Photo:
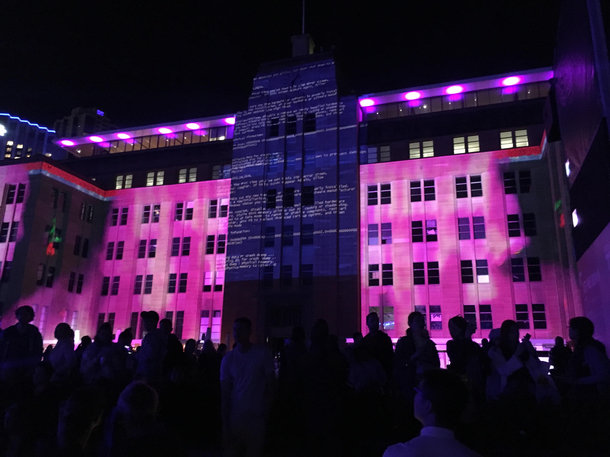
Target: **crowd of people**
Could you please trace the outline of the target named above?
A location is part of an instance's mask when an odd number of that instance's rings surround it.
[[[112,456],[261,455],[379,456],[576,455],[591,455],[608,444],[610,393],[610,364],[605,346],[594,338],[594,326],[585,316],[570,319],[569,345],[559,336],[550,352],[550,364],[542,361],[528,334],[521,336],[517,322],[508,319],[479,344],[472,339],[475,328],[460,315],[449,320],[451,338],[446,347],[449,365],[441,370],[440,355],[425,326],[425,316],[418,312],[409,314],[407,333],[394,344],[380,326],[376,312],[367,315],[368,334],[354,333],[353,343],[342,346],[323,319],[315,322],[308,337],[303,327],[295,327],[289,340],[274,353],[266,346],[251,343],[252,323],[246,318],[236,319],[233,329],[235,344],[228,353],[226,345],[189,340],[183,345],[172,331],[172,322],[151,311],[140,313],[145,336],[136,351],[132,349],[133,334],[129,328],[115,338],[109,322],[101,325],[93,340],[85,335],[75,348],[74,332],[66,322],[55,327],[56,344],[43,350],[42,337],[33,322],[33,308],[24,305],[16,310],[17,323],[0,332],[0,408],[4,418],[0,431],[0,453],[9,456]]]

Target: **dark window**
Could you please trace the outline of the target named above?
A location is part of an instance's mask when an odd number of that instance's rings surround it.
[[[226,251],[226,234],[220,234],[218,235],[217,248],[217,254],[224,254]],[[190,236],[189,238],[189,244],[190,242]]]
[[[158,223],[160,218],[160,204],[158,204],[153,206],[152,222],[154,223]]]
[[[80,216],[80,220],[84,220],[85,216],[86,208],[86,203],[84,202],[81,203]],[[117,218],[118,216],[118,209],[117,211]],[[113,225],[117,225],[115,222]],[[114,214],[114,209],[113,211],[113,216]]]
[[[523,216],[524,235],[527,236],[536,236],[537,234],[535,215],[536,214],[530,213],[524,213]]]
[[[131,331],[134,338],[137,334],[138,327],[139,313],[137,312],[132,312],[131,314],[130,325]]]
[[[304,186],[303,188],[302,201],[302,206],[310,206],[314,205],[314,186]]]
[[[210,203],[210,205],[208,213],[208,218],[216,218],[217,216],[218,200],[211,200]]]
[[[1,282],[8,282],[10,279],[11,268],[12,266],[12,261],[5,261],[4,265],[4,269],[2,273],[2,275],[0,279]]]
[[[529,319],[528,304],[515,304],[516,312],[516,319],[519,329],[529,329],[530,327]]]
[[[23,203],[25,194],[26,185],[24,184],[19,184],[18,187],[16,199],[16,203]]]
[[[462,260],[461,263],[461,277],[462,283],[473,283],[474,281],[474,276],[473,272],[472,261],[470,260]]]
[[[435,181],[433,180],[425,180],[424,183],[424,197],[425,201],[434,201],[435,199]]]
[[[170,273],[169,278],[168,289],[168,293],[174,293],[176,292],[177,278],[177,274],[175,273]]]
[[[105,321],[105,314],[103,313],[99,313],[98,316],[97,324],[97,328],[98,330]]]
[[[271,190],[267,190],[266,199],[266,209],[275,209],[276,207],[277,190],[275,189],[269,189]]]
[[[73,253],[73,255],[80,255],[81,242],[82,240],[81,236],[76,236],[75,239],[75,243]]]
[[[479,304],[479,316],[481,329],[493,329],[492,312],[490,304]]]
[[[442,322],[441,305],[430,305],[430,330],[442,330]]]
[[[421,200],[421,181],[411,181],[410,184],[410,190],[411,194],[410,201],[413,202],[420,202]]]
[[[188,273],[181,273],[180,275],[179,284],[179,288],[178,292],[181,293],[186,293],[187,289],[187,285]]]
[[[473,235],[474,239],[485,239],[486,237],[485,225],[484,218],[483,216],[476,216],[474,217],[473,218]]]
[[[287,117],[286,130],[286,135],[292,135],[296,134],[297,128],[297,118],[295,115],[291,115]]]
[[[313,284],[313,264],[302,264],[300,270],[301,268],[300,274],[301,286],[312,286]]]
[[[265,229],[264,246],[266,248],[274,247],[275,243],[275,227],[266,227]]]
[[[532,181],[531,180],[531,175],[530,171],[526,170],[521,170],[519,173],[519,180],[520,192],[523,193],[529,193],[531,188]]]
[[[422,262],[414,262],[413,265],[414,284],[417,285],[421,285],[425,284],[425,274],[424,263]]]
[[[295,202],[295,189],[294,187],[290,187],[285,189],[283,199],[283,206],[286,207],[293,207]]]
[[[39,264],[37,271],[36,281],[36,285],[42,285],[44,280],[45,266],[43,263]]]
[[[121,214],[120,225],[127,225],[128,217],[128,209],[127,207],[125,208],[121,208]]]
[[[88,205],[87,222],[92,222],[93,220],[94,210],[94,206],[92,205]],[[123,217],[122,215],[121,225],[126,225],[127,218],[127,214],[126,216],[127,209],[124,209],[125,216],[124,217],[125,223],[123,223]]]
[[[142,221],[143,224],[148,223],[149,223],[150,219],[151,206],[149,205],[145,205],[144,208],[143,212]]]
[[[9,242],[14,242],[17,240],[17,236],[19,223],[18,221],[13,221],[11,225],[10,233],[9,238]]]
[[[391,223],[382,223],[381,226],[381,244],[392,244],[392,227]]]
[[[304,116],[304,121],[303,130],[306,134],[306,132],[311,132],[316,131],[316,114],[314,113],[306,113]]]
[[[467,179],[466,177],[456,177],[456,198],[467,198],[468,196]]]
[[[273,266],[265,266],[263,270],[263,275],[261,285],[264,288],[271,288],[273,285]]]
[[[193,206],[193,202],[187,202],[185,210],[185,220],[192,220],[193,218],[193,213],[194,209]],[[222,213],[221,216],[222,218]]]
[[[13,204],[15,200],[16,189],[16,185],[9,185],[8,188],[6,202],[7,206],[9,204]]]
[[[137,295],[141,294],[142,290],[143,279],[143,275],[136,275],[134,286],[134,294]]]
[[[228,215],[228,205],[226,204],[221,204],[220,207],[220,217],[227,217]]]
[[[151,294],[152,290],[153,280],[153,275],[146,275],[145,281],[144,294]]]
[[[0,242],[3,243],[7,242],[9,232],[10,224],[9,222],[3,222],[0,227]]]
[[[206,241],[206,254],[213,254],[214,252],[215,236],[213,235],[208,235]]]
[[[486,259],[479,259],[481,260],[476,260],[476,266],[477,282],[480,283],[489,283],[489,276],[488,263]]]
[[[103,296],[107,296],[109,291],[110,281],[110,277],[103,277],[103,279],[101,291],[101,295]]]
[[[188,237],[184,237],[182,241],[182,251],[181,255],[184,256],[189,256],[190,252],[191,241],[191,237],[190,236]],[[219,239],[218,240],[219,246],[218,253],[220,253],[220,240],[223,235],[219,235]]]
[[[378,245],[379,243],[379,228],[378,224],[369,224],[368,227],[368,244],[371,245]]]
[[[182,338],[184,321],[184,311],[177,311],[176,316],[176,320],[175,324],[174,333],[179,340],[183,339]]]
[[[292,265],[284,265],[282,266],[281,275],[281,282],[282,286],[286,286],[287,287],[292,286]]]
[[[389,285],[393,285],[393,264],[383,264],[382,267],[382,285],[386,286]]]
[[[513,282],[525,282],[525,274],[524,267],[523,258],[511,258],[511,265]]]
[[[282,246],[292,246],[293,244],[293,239],[294,229],[293,225],[284,225],[282,229]]]
[[[301,245],[313,245],[314,243],[314,225],[312,224],[303,224],[302,226],[301,237]]]
[[[52,288],[54,280],[55,271],[55,267],[51,267],[51,266],[47,268],[46,283],[46,287],[51,288]]]
[[[381,184],[380,187],[380,202],[382,205],[385,204],[391,204],[391,184]]]
[[[89,239],[85,238],[83,241],[82,249],[81,254],[82,258],[86,258],[88,257],[89,243]]]
[[[504,175],[504,184],[505,194],[517,194],[517,187],[516,183],[515,172],[505,172]]]
[[[539,257],[527,257],[527,263],[528,269],[529,281],[542,281],[541,268],[540,261]]]
[[[68,292],[73,292],[76,279],[76,273],[74,272],[70,272],[68,286]]]
[[[476,328],[477,326],[476,308],[475,305],[464,305],[464,307],[463,316],[466,321],[471,324]]]
[[[53,188],[52,191],[52,206],[54,209],[58,207],[59,192],[58,189]],[[13,201],[15,194],[15,186],[13,186],[15,185],[9,186],[9,197],[11,194],[11,187],[12,189],[12,196],[10,202],[11,203],[13,203]],[[7,205],[9,202],[7,198],[7,200]]]
[[[114,255],[114,249],[115,243],[113,242],[109,242],[107,246],[106,259],[107,260],[112,260]]]
[[[470,227],[469,218],[458,218],[458,228],[459,240],[469,240],[470,238]]]
[[[120,276],[114,276],[113,279],[112,284],[111,295],[118,295],[119,288]]]
[[[118,260],[122,260],[123,256],[124,248],[124,241],[119,241],[117,244],[116,254],[115,259]]]
[[[547,328],[545,308],[544,304],[539,304],[533,303],[532,306],[533,319],[533,323],[534,329],[545,329]]]
[[[146,248],[147,240],[140,240],[139,244],[138,253],[138,258],[145,258],[146,254]]]
[[[83,284],[84,280],[84,276],[83,274],[79,274],[78,276],[76,292],[77,294],[81,294],[82,292]]]
[[[437,241],[437,221],[435,220],[426,220],[426,241],[429,242],[433,242]]]
[[[109,313],[108,316],[108,322],[110,325],[111,331],[113,334],[114,330],[114,326],[116,315],[116,313]]]
[[[519,215],[517,214],[509,214],[508,216],[507,214],[508,230],[508,236],[511,237],[519,237],[521,234],[520,230]]]
[[[64,214],[67,210],[68,204],[68,198],[67,193],[62,191],[60,194],[61,210]]]
[[[181,203],[176,203],[175,208],[175,213],[174,220],[177,221],[182,221],[183,217],[184,207],[184,203],[180,202]]]
[[[279,120],[280,119],[276,118],[270,120],[269,131],[269,137],[275,137],[279,136]]]
[[[166,311],[165,315],[165,319],[167,319],[172,322],[173,322],[173,311]]]
[[[437,261],[433,262],[428,262],[428,284],[440,284],[440,276],[439,263],[440,262]]]
[[[157,239],[151,239],[149,243],[148,252],[148,257],[150,258],[154,258],[156,257]]]
[[[118,224],[118,220],[119,210],[118,208],[114,208],[113,210],[112,208],[111,222],[111,226],[117,226]],[[84,202],[83,204],[83,208],[85,206]]]
[[[370,206],[379,204],[378,203],[378,186],[376,185],[369,185],[368,188],[368,205]]]
[[[423,232],[423,222],[421,221],[412,221],[412,242],[422,242],[424,241]]]
[[[481,175],[471,175],[470,178],[470,185],[471,197],[479,197],[483,196],[482,183]]]
[[[379,286],[380,282],[379,271],[379,264],[369,264],[368,270],[369,278],[369,286]]]

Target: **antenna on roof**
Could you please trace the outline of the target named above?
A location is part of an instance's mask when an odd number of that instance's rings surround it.
[[[305,33],[305,0],[303,0],[302,3],[302,33],[300,34],[304,35]]]

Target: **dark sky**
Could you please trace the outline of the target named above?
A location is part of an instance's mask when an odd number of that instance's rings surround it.
[[[246,107],[252,79],[260,63],[289,57],[291,52],[290,36],[301,32],[301,0],[203,0],[195,1],[121,0],[41,1],[9,0],[2,5],[2,24],[0,28],[0,110],[49,126],[76,106],[96,106],[121,127],[126,127],[234,112]],[[318,48],[335,46],[338,61],[347,82],[356,94],[360,94],[515,71],[551,65],[560,0],[307,0],[306,31],[312,34]]]

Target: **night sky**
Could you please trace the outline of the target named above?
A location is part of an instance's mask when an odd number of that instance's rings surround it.
[[[0,33],[0,110],[49,126],[76,106],[93,106],[104,111],[115,124],[125,127],[230,113],[246,108],[253,78],[260,63],[291,57],[291,36],[301,31],[301,0],[107,1],[47,1],[11,0],[3,3]],[[552,65],[554,43],[560,2],[556,0],[350,0],[307,0],[306,31],[313,36],[317,49],[335,47],[338,62],[348,86],[357,94],[361,94],[516,71]]]

